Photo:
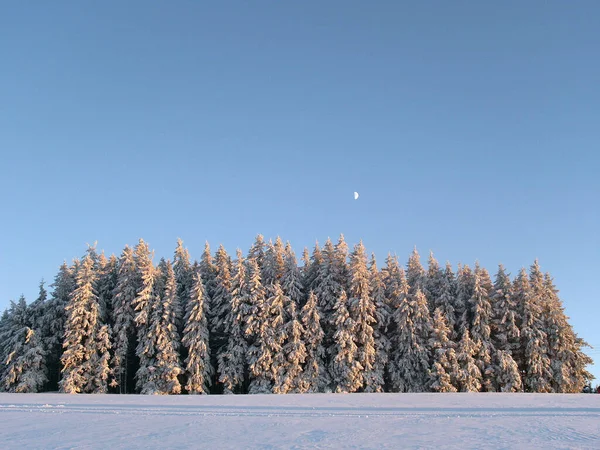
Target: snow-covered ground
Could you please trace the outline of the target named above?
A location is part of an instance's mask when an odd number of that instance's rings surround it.
[[[0,394],[0,448],[208,448],[414,448],[418,447],[469,448],[579,448],[600,449],[600,395],[488,394],[345,394],[226,396],[146,396],[31,394]]]

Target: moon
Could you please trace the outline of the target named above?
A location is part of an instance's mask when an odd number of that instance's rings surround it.
[[[359,197],[359,196],[358,192],[354,192],[354,198],[356,201]]]

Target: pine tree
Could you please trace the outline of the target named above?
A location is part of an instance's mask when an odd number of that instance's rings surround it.
[[[265,266],[265,259],[267,248],[267,244],[265,243],[263,235],[259,234],[255,237],[255,241],[249,250],[247,257],[247,260],[255,260],[258,266],[261,271],[261,280],[264,275],[262,272]]]
[[[157,284],[164,289],[159,289],[157,301],[154,306],[151,325],[151,331],[155,344],[156,362],[153,375],[155,390],[151,393],[164,394],[178,394],[182,391],[178,376],[183,373],[180,363],[180,339],[177,327],[177,310],[179,303],[177,296],[177,284],[172,264],[168,261],[162,260],[159,266],[161,283]]]
[[[546,292],[543,275],[536,260],[530,270],[530,294],[523,305],[523,325],[521,330],[522,344],[525,354],[525,375],[523,382],[526,390],[530,392],[551,392],[550,384],[552,377],[551,362],[548,353],[548,341],[542,311]]]
[[[350,280],[349,301],[351,316],[355,324],[355,341],[357,348],[357,360],[363,369],[361,374],[362,380],[358,388],[368,392],[377,392],[382,390],[382,381],[375,371],[375,364],[377,353],[375,339],[376,309],[371,294],[370,278],[367,266],[367,257],[362,240],[354,249],[350,257]]]
[[[107,259],[103,252],[98,256],[96,269],[98,276],[96,284],[96,289],[98,293],[99,311],[99,318],[102,323],[109,323],[113,316],[112,308],[113,298],[113,293],[117,283],[118,273],[118,263],[117,259],[113,254]]]
[[[499,265],[494,284],[493,290],[491,295],[492,311],[491,334],[493,344],[497,350],[508,352],[509,354],[518,353],[520,345],[520,331],[517,322],[517,306],[513,294],[512,284],[509,276],[502,265]]]
[[[474,283],[474,274],[468,265],[460,266],[457,272],[456,287],[456,297],[454,306],[455,312],[455,336],[461,336],[464,334],[464,330],[469,328],[469,301],[473,295]]]
[[[99,316],[99,303],[98,296],[95,286],[97,275],[94,268],[94,259],[89,252],[84,258],[78,269],[76,276],[76,288],[73,292],[66,308],[67,314],[67,321],[65,325],[65,331],[64,352],[61,358],[63,367],[62,372],[63,376],[59,384],[62,392],[66,393],[95,392],[89,388],[91,379],[95,374],[90,372],[89,361],[97,357],[98,350],[96,341],[100,327]]]
[[[393,318],[396,324],[396,331],[392,338],[392,367],[391,380],[393,390],[399,392],[424,392],[427,388],[427,378],[429,371],[429,353],[428,344],[431,324],[425,295],[418,289],[415,294],[410,294],[410,288],[402,270],[401,273],[401,298],[399,307],[393,313]]]
[[[300,391],[313,393],[318,392],[325,392],[330,382],[325,364],[325,349],[323,346],[324,333],[321,327],[320,315],[316,295],[310,290],[308,299],[301,312],[301,322],[304,328],[304,341],[307,355],[305,361]]]
[[[141,238],[135,249],[135,260],[137,269],[138,285],[138,289],[133,303],[135,314],[134,321],[137,331],[137,340],[136,355],[139,360],[139,366],[136,372],[136,385],[138,392],[146,393],[154,370],[155,358],[156,355],[151,326],[151,316],[156,303],[160,302],[155,284],[157,277],[157,271],[152,262],[152,255],[146,243]]]
[[[382,279],[381,274],[378,270],[374,253],[371,258],[369,270],[370,280],[370,294],[375,306],[375,314],[376,322],[374,328],[374,333],[376,354],[373,371],[374,381],[374,385],[377,386],[376,392],[383,392],[386,384],[386,370],[388,366],[390,347],[390,343],[387,337],[387,328],[391,319],[391,311],[385,297],[385,286]]]
[[[269,286],[267,299],[262,285],[260,272],[256,259],[248,259],[248,275],[249,297],[252,305],[253,317],[247,323],[246,335],[250,337],[251,343],[248,350],[248,362],[251,375],[249,389],[249,394],[271,393],[277,384],[283,361],[278,359],[285,337],[283,329],[284,321],[284,294],[278,282]]]
[[[231,304],[224,322],[224,330],[228,335],[227,347],[219,354],[218,363],[219,382],[223,384],[225,394],[243,393],[244,386],[248,371],[246,356],[248,351],[248,347],[245,335],[245,325],[251,311],[250,294],[248,288],[246,267],[242,252],[238,248],[231,284]]]
[[[317,241],[314,248],[309,262],[306,258],[307,250],[305,249],[303,272],[303,285],[307,293],[311,291],[316,292],[317,286],[320,282],[319,274],[321,273],[321,267],[324,261],[323,254],[319,245],[318,241]]]
[[[428,270],[425,277],[425,281],[424,292],[427,298],[430,311],[434,311],[438,307],[439,299],[442,293],[444,281],[444,273],[440,267],[432,252],[430,253],[428,264]]]
[[[63,348],[65,325],[67,318],[66,306],[75,287],[74,267],[69,267],[65,262],[61,265],[52,285],[53,291],[50,299],[47,303],[45,310],[41,332],[41,338],[43,342],[43,347],[46,351],[46,363],[48,371],[48,382],[47,389],[51,391],[58,390],[62,369],[61,359]]]
[[[193,273],[192,280],[193,283],[189,291],[189,300],[187,303],[187,310],[185,318],[185,326],[182,341],[183,346],[187,349],[186,367],[187,381],[185,388],[189,394],[208,394],[213,373],[213,369],[211,364],[209,350],[209,335],[207,315],[207,308],[205,304],[205,289],[199,268]]]
[[[262,281],[264,286],[269,286],[277,282],[281,283],[281,280],[284,274],[285,268],[285,251],[283,243],[280,237],[277,237],[274,245],[271,241],[266,245],[266,250],[264,256],[262,271]]]
[[[481,372],[475,361],[474,357],[478,349],[474,342],[470,338],[469,329],[465,329],[463,333],[461,341],[459,342],[457,350],[458,372],[451,375],[452,379],[456,380],[457,386],[460,392],[476,392],[480,391],[482,384],[482,377]]]
[[[492,317],[492,311],[490,299],[490,293],[492,289],[492,284],[487,270],[483,269],[478,265],[476,265],[474,276],[472,297],[468,300],[466,311],[467,325],[470,331],[470,335],[477,349],[475,359],[482,375],[482,384],[484,389],[491,392],[494,388],[495,373],[493,373],[494,369],[492,362],[492,355],[496,352],[491,341],[491,330],[490,325]]]
[[[456,340],[457,334],[455,333],[456,325],[456,313],[455,309],[456,293],[456,279],[453,272],[451,264],[448,262],[445,268],[441,282],[439,294],[435,302],[435,309],[440,309],[451,331],[451,335],[450,336],[451,340]]]
[[[358,350],[354,340],[354,336],[356,327],[355,323],[350,316],[347,306],[347,294],[342,290],[334,309],[334,318],[335,332],[333,336],[333,344],[329,351],[331,356],[331,366],[330,370],[334,391],[338,393],[349,393],[357,391],[362,385],[362,379],[361,372],[363,368],[358,360]]]
[[[426,273],[420,262],[420,255],[415,247],[408,261],[406,275],[409,287],[410,294],[414,295],[419,290],[425,294],[426,277]]]
[[[177,293],[178,303],[176,306],[177,319],[180,332],[183,331],[184,324],[183,321],[183,316],[187,310],[187,304],[188,304],[193,283],[192,263],[190,261],[190,254],[187,249],[183,246],[183,242],[181,239],[177,239],[177,246],[175,249],[175,253],[173,256],[173,270],[175,273],[175,280],[177,283]]]
[[[431,352],[432,359],[429,384],[432,391],[437,392],[457,392],[452,375],[458,373],[458,362],[455,351],[455,343],[451,340],[452,332],[447,323],[445,315],[441,308],[437,308],[434,312],[433,316],[431,333],[428,346]]]
[[[201,277],[203,281],[205,289],[205,303],[208,309],[212,308],[212,299],[214,296],[216,286],[217,268],[212,257],[209,243],[205,241],[205,247],[199,264]]]
[[[25,299],[22,295],[17,303],[11,301],[10,314],[7,314],[3,325],[2,338],[3,349],[1,362],[3,367],[0,373],[0,386],[9,392],[32,393],[41,391],[47,381],[47,373],[45,365],[45,353],[41,340],[32,327],[37,318],[30,314],[31,309],[27,305]],[[44,289],[42,283],[40,291]]]
[[[516,363],[508,351],[501,350],[497,350],[495,354],[495,371],[494,369],[495,377],[495,390],[499,392],[520,392],[522,389],[522,383],[520,374]]]
[[[111,383],[112,387],[119,386],[119,392],[123,394],[129,392],[130,369],[132,369],[132,350],[136,348],[134,321],[134,302],[138,289],[138,273],[133,249],[126,245],[119,259],[117,280],[112,299],[113,323],[113,357],[111,363],[115,376]]]
[[[284,326],[285,341],[281,353],[284,359],[283,363],[279,365],[277,379],[273,392],[278,394],[289,393],[299,393],[306,392],[307,388],[303,381],[303,371],[302,367],[306,361],[307,353],[303,339],[305,332],[304,328],[299,320],[297,312],[297,307],[295,301],[289,301],[287,307],[286,315],[290,318]]]
[[[295,303],[297,308],[301,306],[304,302],[304,298],[301,269],[298,266],[295,254],[289,243],[287,243],[285,249],[284,271],[281,280],[281,285],[284,293],[291,301]]]
[[[85,389],[86,392],[98,394],[104,394],[108,392],[108,382],[109,378],[114,377],[113,370],[109,367],[111,343],[110,339],[111,331],[108,325],[100,326],[93,342],[94,351],[91,353],[90,358],[85,364],[83,372],[88,374]]]
[[[567,393],[581,393],[585,385],[591,381],[591,374],[587,371],[586,366],[594,362],[582,351],[582,347],[590,347],[587,343],[578,337],[569,323],[557,290],[550,275],[544,274],[544,302],[542,312],[544,319],[548,343],[549,356],[551,363],[552,377],[550,381],[552,392]]]
[[[216,273],[214,290],[209,309],[210,351],[212,358],[212,365],[216,366],[222,354],[226,350],[228,343],[228,335],[225,329],[225,320],[229,313],[232,304],[231,297],[232,286],[231,285],[231,260],[224,247],[220,245],[216,253],[215,260],[215,267]],[[218,372],[213,384],[216,388],[220,376]]]
[[[513,358],[518,366],[523,381],[526,369],[526,363],[524,337],[522,333],[525,320],[525,305],[530,302],[531,293],[531,289],[527,272],[523,267],[515,278],[512,285],[512,294],[511,298],[515,307],[516,315],[516,324],[519,328],[519,332],[520,340],[517,346],[513,349],[512,354]]]

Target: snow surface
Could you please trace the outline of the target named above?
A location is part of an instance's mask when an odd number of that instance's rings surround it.
[[[296,395],[194,396],[75,395],[48,393],[42,394],[0,394],[0,448],[263,448],[479,448],[600,448],[600,395],[584,394],[322,394]]]

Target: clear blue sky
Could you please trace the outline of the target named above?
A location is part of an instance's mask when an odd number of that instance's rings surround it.
[[[600,272],[600,155],[600,114],[599,1],[531,1],[481,2],[321,1],[287,2],[259,1],[3,2],[0,23],[0,308],[23,293],[33,301],[41,277],[51,281],[61,262],[83,254],[89,241],[114,254],[143,236],[159,256],[170,256],[179,236],[199,259],[205,239],[215,247],[222,242],[233,255],[237,246],[247,251],[257,233],[290,240],[297,251],[343,232],[352,246],[361,238],[382,262],[388,252],[396,252],[404,262],[415,244],[425,258],[432,249],[439,260],[472,264],[477,259],[493,273],[502,261],[513,274],[536,259],[554,276],[575,331],[600,348],[598,276]]]

